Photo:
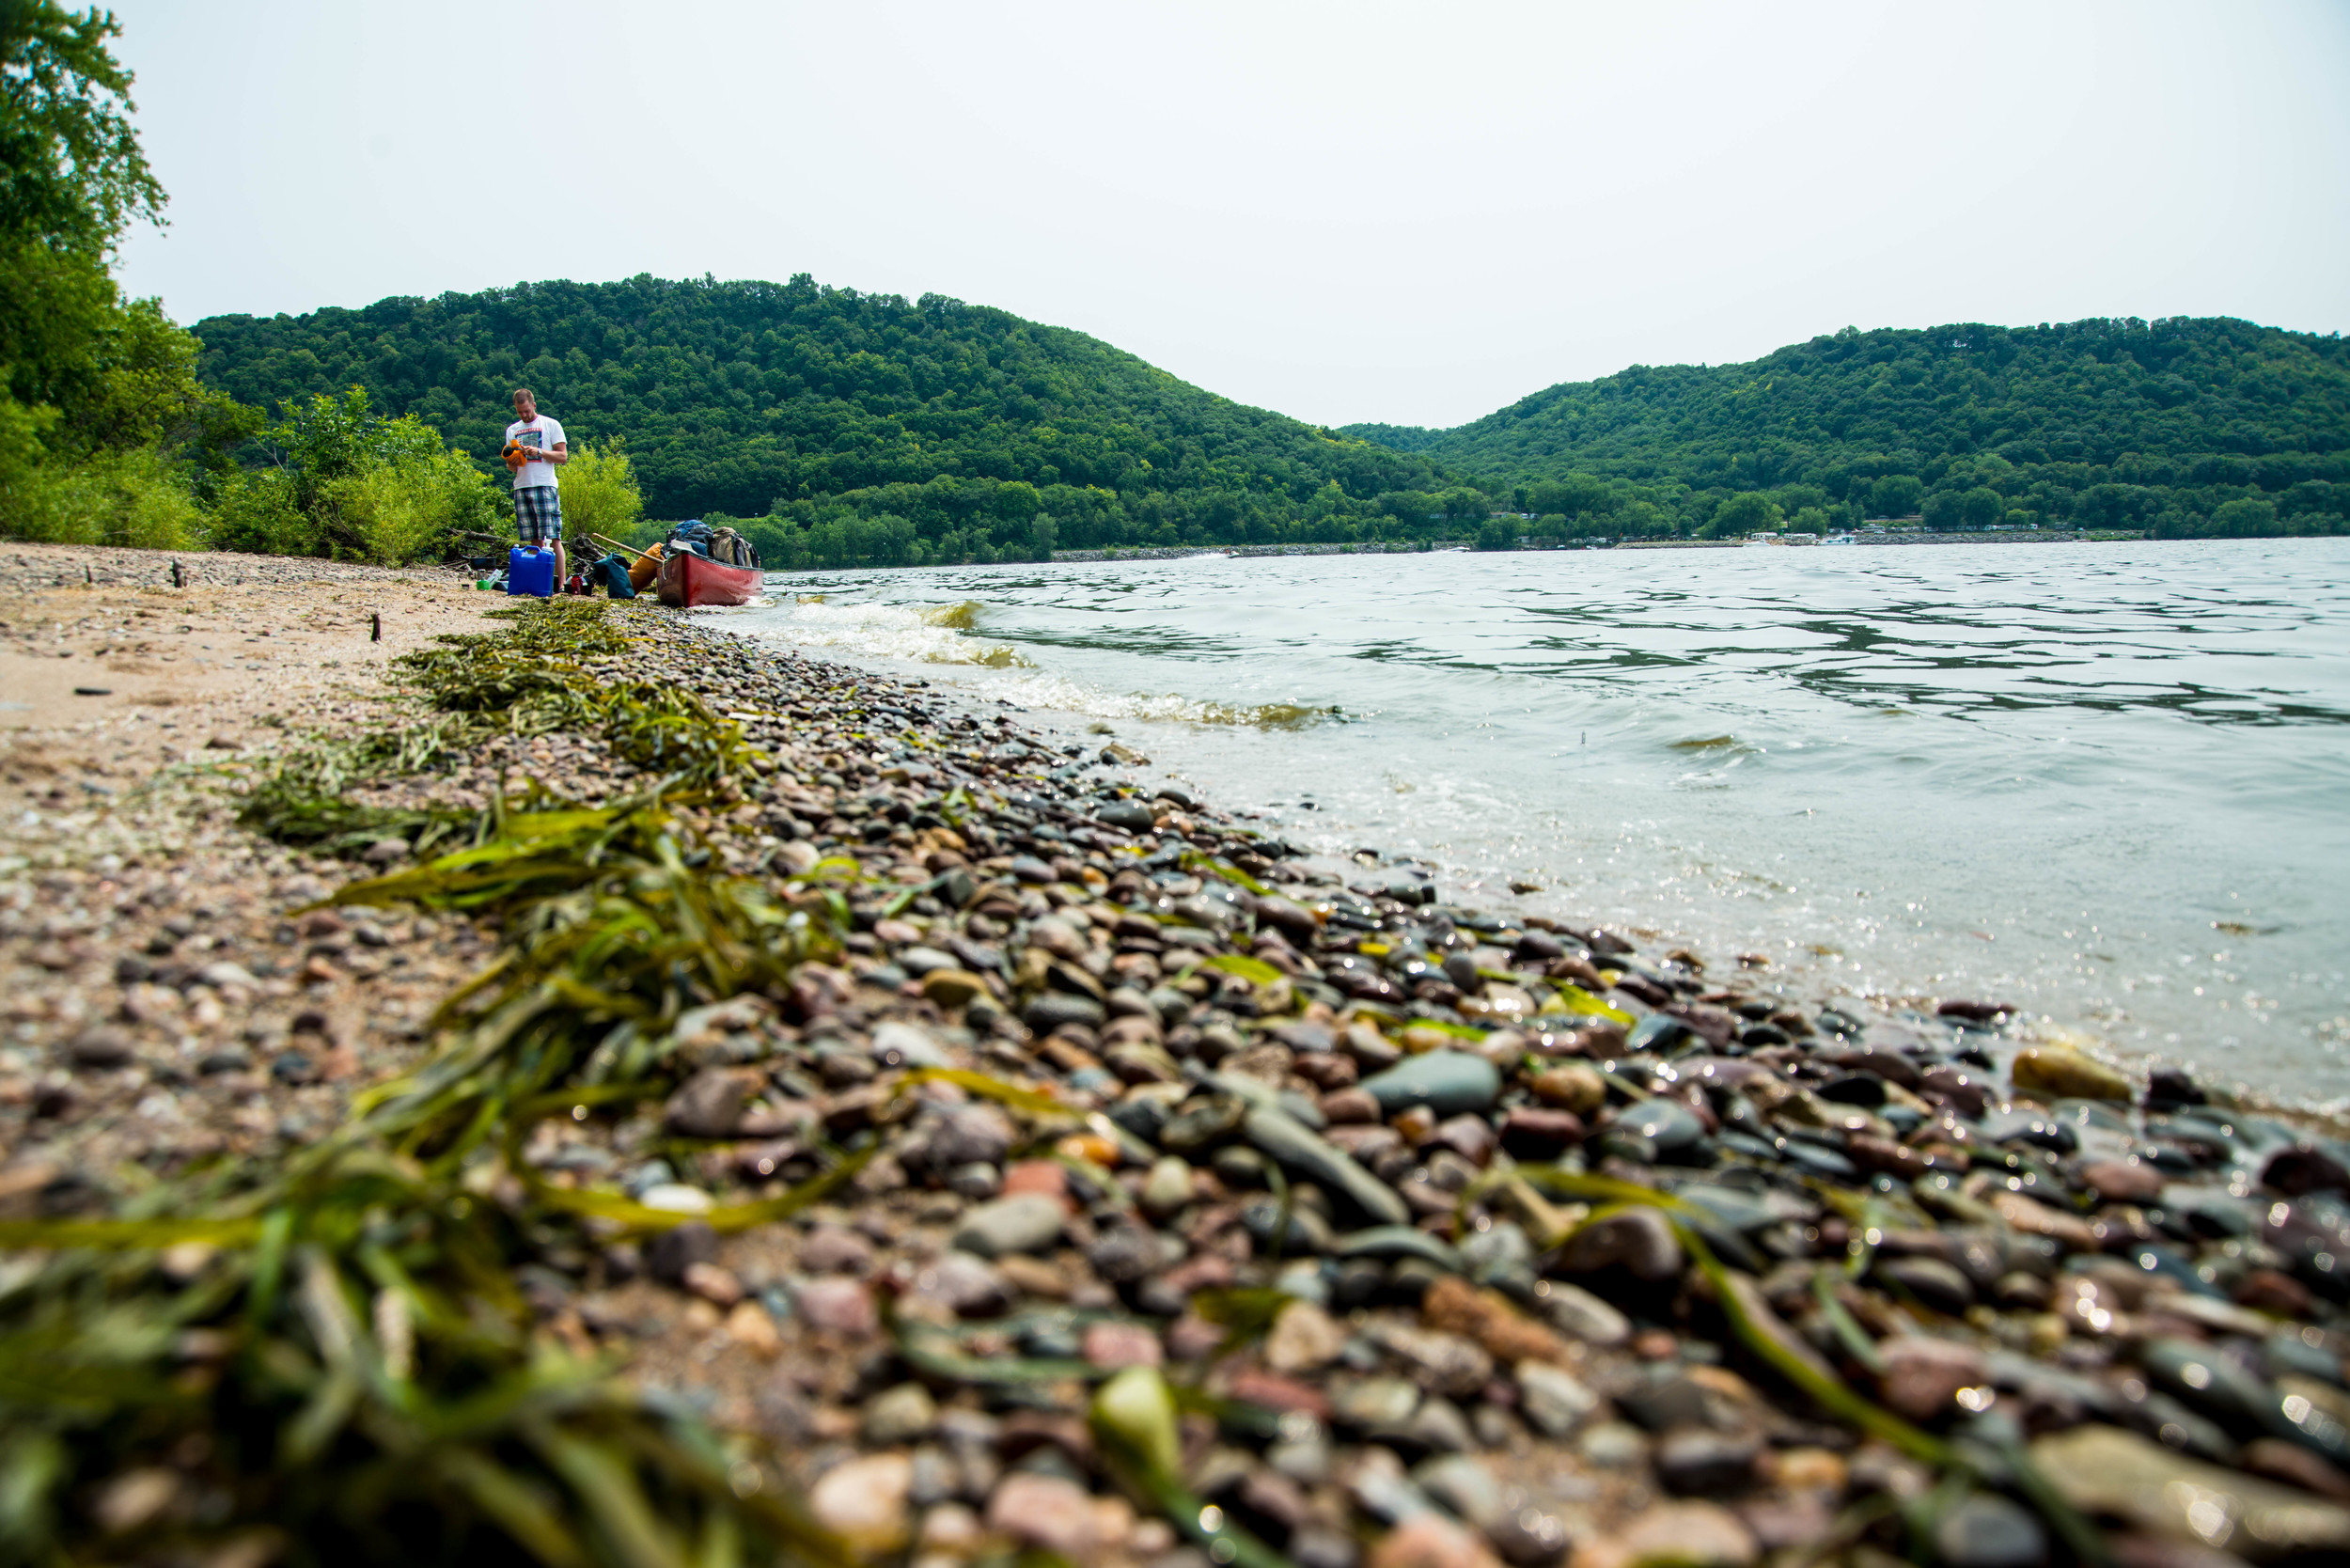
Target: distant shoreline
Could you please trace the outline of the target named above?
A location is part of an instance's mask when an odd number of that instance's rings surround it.
[[[1055,551],[1052,563],[1179,559],[1208,556],[1252,557],[1285,556],[1408,555],[1471,550],[1471,540],[1434,541],[1425,552],[1416,544],[1383,542],[1265,545],[1150,547]],[[2147,537],[2143,530],[2046,530],[1932,533],[1923,531],[1853,536],[1839,542],[1858,546],[1985,544],[2029,544],[2142,541]],[[1548,552],[1621,549],[1744,549],[1756,542],[1745,540],[1659,539],[1605,542],[1522,543],[1510,547],[1515,552]],[[1777,548],[1824,547],[1817,544]]]

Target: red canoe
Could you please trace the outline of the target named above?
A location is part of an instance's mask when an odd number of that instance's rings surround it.
[[[664,555],[659,566],[656,590],[661,604],[679,606],[730,605],[744,604],[761,589],[764,572],[755,568],[739,568],[716,562],[687,551],[680,550]]]

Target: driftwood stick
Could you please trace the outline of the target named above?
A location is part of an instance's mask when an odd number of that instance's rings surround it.
[[[621,542],[590,531],[585,536],[608,546],[627,553],[640,559],[650,558],[648,553],[636,550]]]

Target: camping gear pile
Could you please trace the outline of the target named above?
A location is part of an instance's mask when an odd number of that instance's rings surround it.
[[[665,540],[643,551],[592,532],[570,544],[582,569],[560,581],[555,577],[553,547],[516,546],[509,551],[504,569],[477,578],[477,588],[548,598],[556,592],[586,596],[601,590],[617,599],[630,599],[655,587],[666,556],[690,556],[733,571],[755,573],[762,570],[758,549],[734,528],[692,520],[674,525]],[[468,557],[467,565],[485,573],[496,557]],[[694,596],[694,603],[722,602],[705,591]],[[730,592],[723,602],[741,602],[747,590],[738,596]]]
[[[762,563],[755,547],[734,528],[722,525],[714,527],[698,520],[689,520],[671,528],[666,542],[671,551],[688,551],[722,565],[744,569],[759,570]]]

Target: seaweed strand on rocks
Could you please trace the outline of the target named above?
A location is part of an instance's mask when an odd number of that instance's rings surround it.
[[[441,1000],[421,1061],[374,1063],[339,1132],[113,1199],[117,1217],[9,1222],[1,1399],[49,1435],[9,1537],[159,1561],[250,1541],[250,1561],[307,1560],[306,1521],[389,1517],[408,1551],[622,1562],[858,1555],[938,1568],[1033,1555],[1124,1568],[1713,1564],[2316,1561],[2348,1549],[2350,1150],[2160,1072],[2143,1080],[2029,1029],[1994,1001],[1809,997],[1756,962],[1720,971],[1590,922],[1476,910],[1370,852],[1335,865],[1210,808],[1186,789],[925,685],[768,653],[683,616],[557,604],[404,666],[420,718],[479,724],[464,745],[341,773],[338,800],[418,819],[311,840],[372,866],[300,916],[463,923],[495,951]],[[383,1388],[396,1362],[444,1413],[428,1461],[395,1465]],[[418,1548],[417,1497],[455,1545]]]

